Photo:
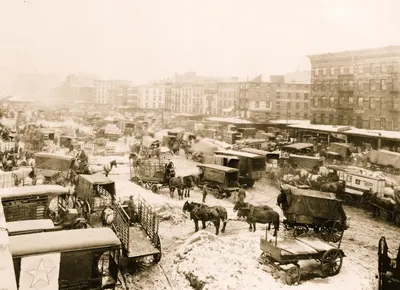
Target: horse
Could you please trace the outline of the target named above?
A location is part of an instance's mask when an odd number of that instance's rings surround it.
[[[324,182],[326,183],[322,183],[319,190],[323,192],[324,192],[340,193],[344,191],[344,185],[340,182]]]
[[[32,167],[21,167],[21,168],[11,171],[15,179],[16,183],[18,185],[28,177],[32,179],[34,178],[35,174],[35,169]]]
[[[202,228],[205,229],[206,227],[206,221],[213,222],[216,228],[216,235],[220,234],[219,233],[220,223],[222,220],[223,226],[220,232],[224,233],[225,232],[228,216],[226,208],[219,206],[213,206],[211,207],[204,204],[186,201],[184,204],[183,209],[182,207],[183,212],[190,212],[190,217],[194,222],[195,228],[195,232],[199,231],[198,222],[201,221],[202,223]]]
[[[233,212],[237,212],[237,216],[238,218],[242,218],[246,217],[246,212],[245,214],[246,209],[252,204],[247,203],[242,200],[238,200],[235,204],[234,209],[233,207]],[[262,205],[260,206],[255,206],[258,208],[268,210],[272,210],[272,208],[266,205]]]
[[[273,236],[275,237],[277,235],[277,231],[279,231],[280,221],[279,213],[278,213],[273,210],[268,206],[254,206],[248,203],[239,203],[239,202],[235,204],[234,210],[240,210],[247,219],[249,226],[249,231],[256,232],[256,223],[268,224],[268,230],[272,229],[271,228],[271,224],[274,223],[274,232]]]
[[[107,178],[109,174],[114,166],[117,168],[117,164],[116,160],[112,160],[109,164],[106,164],[102,166],[91,165],[87,164],[84,171],[89,173],[87,174],[90,174],[103,173]]]
[[[170,178],[169,183],[170,195],[173,199],[175,189],[177,189],[178,193],[178,197],[179,199],[183,199],[183,194],[184,188],[183,177],[177,176],[178,177],[174,177]]]

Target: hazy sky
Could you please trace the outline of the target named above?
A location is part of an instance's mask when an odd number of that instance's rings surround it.
[[[75,72],[94,73],[101,77],[124,78],[140,83],[173,75],[176,72],[197,71],[198,75],[252,77],[258,75],[280,74],[310,67],[306,56],[310,54],[400,44],[400,0],[270,0],[97,0],[0,0],[0,69],[15,72],[50,72],[64,75]]]

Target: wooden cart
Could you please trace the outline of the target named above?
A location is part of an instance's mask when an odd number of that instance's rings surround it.
[[[309,237],[299,237],[292,239],[287,239],[279,241],[277,237],[273,240],[268,241],[267,234],[265,238],[261,238],[260,247],[263,252],[261,257],[262,263],[267,263],[273,267],[286,272],[284,280],[289,286],[300,282],[301,276],[300,267],[298,263],[301,260],[308,260],[313,259],[319,262],[321,271],[323,277],[333,276],[339,273],[343,263],[344,252],[340,248],[340,242],[338,247],[317,238]],[[288,266],[293,265],[290,267],[285,267],[285,269],[281,266]]]
[[[148,203],[143,198],[139,196],[135,203],[135,217],[137,217],[136,221],[132,220],[132,214],[130,217],[127,210],[128,206],[124,204],[116,203],[113,207],[115,215],[111,226],[114,231],[121,241],[124,257],[128,258],[128,264],[130,264],[141,258],[149,256],[153,256],[153,262],[158,263],[161,259],[162,250],[161,245],[161,240],[158,233],[159,227],[159,220],[156,213]]]

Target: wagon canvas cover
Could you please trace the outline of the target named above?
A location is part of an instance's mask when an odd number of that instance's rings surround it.
[[[68,172],[68,171],[73,165],[75,158],[70,156],[59,155],[42,153],[36,153],[35,156],[36,168],[40,170],[40,171],[45,177],[54,175],[55,173],[59,171],[64,172]]]
[[[306,156],[300,155],[291,154],[289,157],[289,162],[293,165],[295,165],[299,167],[307,170],[312,170],[316,165],[320,166],[322,161],[321,158],[317,157]]]
[[[304,215],[311,216],[317,218],[326,218],[331,220],[335,220],[337,219],[342,221],[346,220],[346,215],[343,209],[341,202],[335,198],[333,193],[322,192],[311,190],[305,190],[290,186],[285,186],[291,189],[286,191],[289,206],[287,210],[284,211],[285,215],[290,214]]]
[[[354,150],[354,148],[353,144],[347,143],[330,143],[330,151],[337,153],[344,158],[348,157]]]
[[[386,166],[390,165],[394,167],[395,168],[400,168],[400,153],[388,151],[386,150],[372,150],[369,154],[370,161],[377,164]]]

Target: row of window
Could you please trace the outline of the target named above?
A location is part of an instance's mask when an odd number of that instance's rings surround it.
[[[392,91],[397,89],[398,79],[372,79],[368,81],[360,80],[356,83],[357,86],[355,87],[354,81],[348,80],[350,81],[321,82],[315,83],[312,87],[313,91],[334,91],[342,89],[347,89],[351,90],[356,89],[360,91]]]
[[[292,103],[288,102],[287,102],[285,106],[282,107],[284,109],[292,109]],[[280,102],[276,102],[275,106],[276,110],[280,110],[281,108],[281,106]],[[308,103],[303,103],[303,109],[308,110],[309,106],[308,107]],[[300,103],[295,103],[295,104],[294,108],[296,109],[300,109]]]
[[[328,107],[336,105],[340,105],[344,106],[353,107],[355,105],[361,108],[377,109],[384,110],[393,109],[398,110],[400,107],[400,102],[395,99],[397,98],[392,98],[368,97],[356,97],[348,96],[350,97],[342,96],[339,97],[332,96],[328,97],[314,97],[312,100],[313,107]]]
[[[379,63],[363,64],[344,66],[334,67],[336,66],[324,67],[318,67],[313,69],[314,76],[321,76],[332,75],[330,76],[339,75],[364,74],[392,73],[397,66],[397,62],[390,62],[388,63]]]

